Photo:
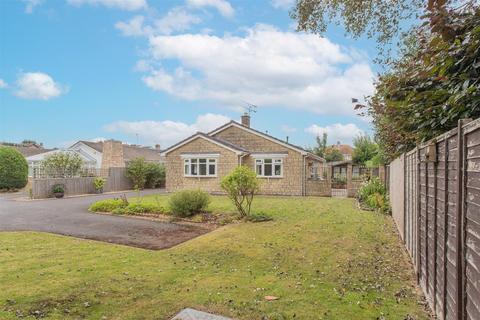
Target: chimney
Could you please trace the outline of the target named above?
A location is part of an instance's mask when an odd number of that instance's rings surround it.
[[[102,159],[102,166],[101,164],[102,169],[107,169],[113,167],[125,167],[125,164],[123,152],[123,146],[121,141],[110,139],[112,140],[107,140],[103,142]]]
[[[289,140],[289,136],[286,136],[286,141],[288,144]]]
[[[160,144],[155,144],[155,149],[159,151],[161,148]]]
[[[241,124],[246,127],[250,127],[250,116],[246,111],[241,117]]]

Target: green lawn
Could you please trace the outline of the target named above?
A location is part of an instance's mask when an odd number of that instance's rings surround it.
[[[27,232],[0,233],[0,319],[17,319],[18,315],[56,319],[167,319],[186,306],[242,319],[404,319],[409,315],[417,319],[428,319],[415,289],[413,274],[390,217],[357,210],[354,201],[349,199],[278,197],[258,197],[254,202],[254,210],[266,212],[274,217],[274,221],[262,223],[242,223],[229,225],[170,249],[161,251],[153,251],[41,233]],[[210,209],[215,212],[233,211],[226,197],[213,197]],[[278,296],[279,300],[270,302],[263,300],[266,295]],[[160,196],[159,201],[164,202],[168,196]]]

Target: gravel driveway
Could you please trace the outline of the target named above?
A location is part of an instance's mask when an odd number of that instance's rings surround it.
[[[113,216],[89,213],[87,209],[91,203],[100,199],[118,197],[120,194],[96,195],[58,199],[53,199],[26,201],[18,201],[16,194],[0,194],[0,231],[38,231],[51,233],[126,245],[150,249],[161,249],[168,248],[212,230],[201,226],[186,224],[154,221],[129,217]],[[144,190],[141,194],[162,193],[162,190]],[[127,196],[136,196],[137,192],[126,192]]]

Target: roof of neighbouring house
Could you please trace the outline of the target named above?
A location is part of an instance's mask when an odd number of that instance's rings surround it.
[[[160,151],[151,147],[125,144],[122,144],[123,148],[124,158],[125,161],[133,160],[133,159],[141,157],[148,161],[157,161],[161,159]],[[80,140],[79,142],[81,142],[99,152],[103,152],[103,141],[96,142]]]
[[[352,146],[345,144],[337,144],[329,146],[329,148],[332,148],[337,150],[342,154],[353,154],[353,152],[354,148]]]
[[[24,157],[28,157],[39,154],[51,151],[56,149],[49,149],[43,148],[43,146],[35,144],[24,144],[12,143],[0,142],[0,145],[3,146],[13,147],[14,148],[21,153]]]

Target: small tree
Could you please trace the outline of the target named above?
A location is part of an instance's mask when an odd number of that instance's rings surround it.
[[[147,163],[144,158],[136,158],[134,159],[128,163],[126,173],[127,177],[131,179],[134,185],[135,189],[144,189],[147,177],[148,170],[147,165]]]
[[[15,149],[11,147],[0,147],[0,189],[18,189],[23,188],[27,184],[28,178],[28,166],[27,162],[21,153]]]
[[[378,146],[369,136],[365,135],[358,135],[354,140],[354,148],[352,156],[353,163],[365,164],[370,160],[375,157],[378,153]]]
[[[41,167],[46,175],[54,177],[73,177],[79,174],[81,169],[83,165],[83,161],[80,156],[76,153],[70,152],[57,152],[53,154],[46,157],[41,163]]]
[[[331,147],[324,152],[324,158],[327,162],[340,161],[344,160],[344,158],[342,154],[338,149]]]
[[[328,139],[327,133],[324,132],[321,138],[318,134],[316,137],[316,140],[317,146],[311,149],[311,152],[317,155],[317,156],[324,157],[327,149],[327,137]]]
[[[239,213],[243,217],[250,215],[252,201],[254,196],[259,190],[259,182],[255,172],[246,166],[238,166],[228,175],[223,178],[221,182],[221,188],[225,191],[236,207]]]

